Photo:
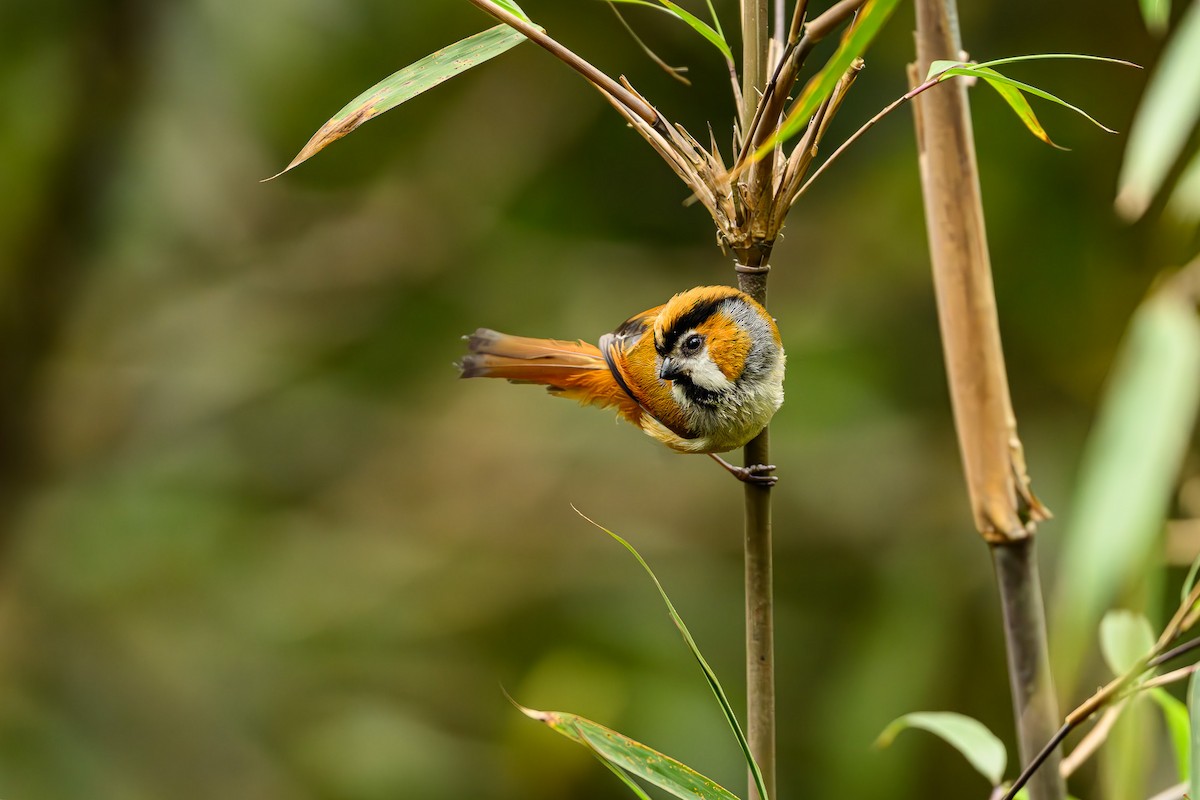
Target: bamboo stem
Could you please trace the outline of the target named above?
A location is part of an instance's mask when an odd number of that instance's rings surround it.
[[[1034,537],[1027,537],[1003,544],[993,545],[991,549],[1000,593],[1006,635],[1009,678],[1018,732],[1019,750],[1022,764],[1030,763],[1043,743],[1051,739],[1058,727],[1058,708],[1053,688],[1047,651],[1044,606],[1042,599]],[[1029,785],[1032,798],[1059,798],[1065,796],[1065,786],[1060,769],[1061,752],[1055,750],[1048,755],[1042,769],[1033,776]]]
[[[771,487],[746,482],[744,486],[745,522],[746,659],[747,667],[747,738],[751,752],[762,773],[764,786],[770,798],[776,795],[776,727],[774,661],[774,620],[771,497]],[[766,302],[767,271],[764,258],[762,263],[738,273],[739,288],[765,306]],[[744,465],[769,464],[769,429],[765,429],[744,448]],[[748,800],[768,800],[760,797],[751,778]]]
[[[1035,523],[1049,515],[1030,490],[1009,393],[989,257],[966,88],[960,84],[920,95],[915,101],[919,157],[936,297],[954,417],[977,532],[990,544],[1000,590],[1014,710],[1022,764],[1032,765],[1039,759],[1053,766],[1036,774],[1030,786],[1031,800],[1061,800],[1067,795],[1059,769],[1058,712],[1049,671],[1044,609],[1037,570],[1034,539]],[[910,85],[915,88],[934,60],[954,59],[961,50],[955,0],[917,0],[917,63],[910,66]]]
[[[741,0],[741,26],[743,45],[741,130],[746,133],[755,114],[761,93],[766,84],[769,46],[768,29],[769,12],[767,0]]]

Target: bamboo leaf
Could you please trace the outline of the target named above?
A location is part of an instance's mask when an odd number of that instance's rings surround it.
[[[857,20],[844,36],[838,49],[822,68],[805,86],[776,134],[753,155],[759,159],[781,142],[793,136],[805,127],[811,117],[832,92],[838,81],[856,59],[861,56],[880,31],[897,4],[899,0],[869,0],[859,12]]]
[[[690,26],[720,51],[729,60],[733,59],[732,51],[721,33],[705,22],[670,0],[660,0],[663,5],[675,13],[677,17]]]
[[[1150,696],[1161,708],[1175,755],[1179,780],[1185,782],[1190,778],[1190,761],[1191,733],[1187,706],[1162,688],[1155,688],[1148,692]]]
[[[1190,729],[1189,764],[1200,765],[1200,677],[1194,672],[1189,683],[1187,706],[1189,714]],[[1188,796],[1194,798],[1200,798],[1200,769],[1190,769],[1188,780],[1189,791]]]
[[[1068,149],[1052,141],[1037,118],[1030,104],[1021,91],[1003,82],[987,77],[986,73],[982,75],[985,82],[995,90],[1005,101],[1033,135],[1055,148],[1062,150]],[[985,72],[999,75],[993,69]]]
[[[1110,669],[1117,675],[1124,674],[1153,649],[1155,642],[1155,635],[1149,621],[1144,615],[1121,609],[1107,612],[1100,623],[1100,643],[1103,656]]]
[[[1031,54],[1005,57],[977,63],[975,66],[986,68],[993,68],[1000,65],[1033,61],[1048,60],[1070,60],[1093,61],[1131,67],[1141,69],[1140,65],[1127,60],[1110,57],[1085,54],[1057,53],[1046,53],[1044,54]]]
[[[539,711],[518,706],[524,714],[544,724],[569,739],[587,747],[611,766],[648,782],[683,800],[738,800],[736,796],[713,781],[680,762],[626,736],[585,718],[570,713]]]
[[[959,63],[940,72],[939,81],[955,76],[964,76],[980,78],[985,80],[990,84],[999,83],[1055,103],[1073,111],[1108,133],[1116,133],[1116,131],[1104,125],[1083,110],[1037,87],[1016,80],[1003,75],[987,67]]]
[[[1200,323],[1192,305],[1182,292],[1163,289],[1144,302],[1134,316],[1121,347],[1085,450],[1064,540],[1057,591],[1055,648],[1063,667],[1056,675],[1069,692],[1088,644],[1086,635],[1131,576],[1139,573],[1157,544],[1200,401]]]
[[[1128,143],[1118,182],[1117,210],[1126,217],[1134,220],[1144,214],[1183,152],[1200,118],[1200,73],[1194,55],[1200,51],[1200,3],[1192,2],[1167,44],[1142,98],[1132,124]]]
[[[432,54],[393,74],[368,89],[349,103],[321,127],[285,169],[273,177],[278,177],[307,160],[335,141],[347,135],[369,120],[473,67],[499,55],[525,40],[524,36],[507,25],[502,24],[462,40]],[[515,5],[508,1],[509,10],[519,11]]]
[[[710,25],[670,0],[659,0],[658,4],[644,0],[610,0],[610,2],[644,6],[665,12],[688,25],[719,50],[726,59],[733,60],[733,54],[721,30]],[[714,23],[716,18],[714,11]]]
[[[1192,563],[1181,587],[1181,592],[1180,597],[1181,603],[1186,602],[1195,584],[1198,572],[1200,572],[1200,555],[1198,555]]]
[[[751,753],[749,745],[727,696],[715,673],[702,654],[682,618],[678,613],[658,578],[648,564],[631,544],[619,535],[605,528],[581,513],[578,509],[573,509],[584,519],[608,535],[629,551],[649,576],[657,589],[666,607],[671,618],[701,669],[727,721],[737,740],[761,798],[767,800],[768,796],[761,771]]]
[[[959,751],[994,786],[998,786],[1002,780],[1007,763],[1007,753],[1003,744],[985,725],[970,717],[952,712],[914,712],[896,719],[886,727],[875,742],[877,747],[888,747],[899,733],[910,728],[922,729],[939,737]]]
[[[1139,0],[1139,4],[1144,21],[1148,30],[1156,34],[1162,34],[1166,29],[1169,20],[1171,8],[1171,0]]]
[[[1192,156],[1190,161],[1179,176],[1174,189],[1165,209],[1172,215],[1182,221],[1193,224],[1200,220],[1200,150],[1197,150]]]

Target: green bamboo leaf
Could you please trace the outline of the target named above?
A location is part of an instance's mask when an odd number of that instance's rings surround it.
[[[517,3],[512,0],[493,0],[494,3],[521,19],[527,22],[532,22],[526,13],[519,7]]]
[[[774,148],[776,144],[793,136],[805,127],[811,117],[832,92],[838,81],[875,38],[897,4],[899,0],[869,0],[859,12],[855,23],[843,38],[838,49],[822,68],[804,87],[777,133],[753,155],[760,158]]]
[[[624,771],[593,751],[593,755],[602,765],[616,776],[622,783],[628,787],[633,794],[641,800],[652,800],[642,787],[635,781]]]
[[[1200,764],[1200,678],[1194,672],[1189,683],[1187,706],[1189,713],[1190,731],[1189,764]],[[1188,780],[1189,789],[1188,796],[1194,798],[1200,798],[1200,769],[1190,769]]]
[[[1183,293],[1167,288],[1146,299],[1135,313],[1120,351],[1084,452],[1078,483],[1064,536],[1057,590],[1054,648],[1062,667],[1055,675],[1064,691],[1070,691],[1089,643],[1087,635],[1132,575],[1139,574],[1157,545],[1200,401],[1200,324],[1193,306]]]
[[[1178,178],[1174,189],[1167,203],[1166,211],[1181,221],[1193,224],[1200,220],[1200,150],[1197,150],[1192,156],[1190,161]]]
[[[529,717],[541,722],[567,738],[587,747],[610,765],[660,788],[683,800],[739,800],[736,796],[713,781],[680,762],[626,736],[585,718],[570,713],[539,711],[518,706]]]
[[[646,0],[609,0],[611,2],[645,6],[667,13],[688,25],[720,51],[726,59],[733,60],[733,55],[722,31],[713,27],[670,0],[659,0],[659,4],[653,3]],[[714,12],[714,22],[716,17]]]
[[[1192,563],[1181,587],[1180,599],[1181,603],[1186,602],[1187,598],[1191,593],[1196,581],[1198,572],[1200,572],[1200,554]]]
[[[446,47],[393,74],[362,93],[337,113],[319,129],[286,168],[273,177],[278,177],[307,160],[333,142],[349,134],[365,122],[438,85],[468,69],[496,57],[525,40],[524,36],[507,25],[501,24]],[[511,10],[519,11],[514,3],[508,2]]]
[[[1161,707],[1176,759],[1177,769],[1180,781],[1185,782],[1190,778],[1190,755],[1191,739],[1190,724],[1187,706],[1162,688],[1153,688],[1148,694]]]
[[[671,10],[682,20],[722,52],[726,59],[732,61],[733,57],[730,47],[721,33],[705,22],[670,0],[660,0],[664,6]]]
[[[724,41],[726,38],[718,16],[713,4],[712,0],[706,0],[706,4],[707,6],[713,21],[713,26]]]
[[[982,76],[985,82],[995,90],[1005,101],[1033,135],[1055,148],[1062,150],[1068,149],[1053,142],[1037,118],[1030,104],[1021,91],[1003,82],[989,78],[986,73],[1000,74],[992,70],[984,71],[981,67]]]
[[[991,68],[1005,64],[1045,60],[1073,60],[1094,61],[1132,67],[1140,69],[1138,64],[1122,59],[1082,54],[1047,53],[1005,57],[976,63],[951,60],[939,60],[932,62],[926,76],[925,81],[931,80],[946,70],[953,67],[968,67]]]
[[[1100,623],[1100,643],[1103,656],[1107,664],[1114,674],[1121,675],[1130,669],[1153,649],[1156,637],[1149,621],[1144,615],[1121,609],[1107,612]]]
[[[1183,152],[1200,118],[1200,73],[1194,55],[1200,51],[1200,3],[1192,2],[1167,45],[1146,89],[1134,118],[1118,181],[1117,210],[1127,218],[1135,219],[1144,214]]]
[[[1153,33],[1161,35],[1166,29],[1170,17],[1171,5],[1170,0],[1139,0],[1139,4],[1144,21],[1148,30]]]
[[[976,67],[993,68],[1000,65],[1033,61],[1048,60],[1070,60],[1093,61],[1131,67],[1141,69],[1139,64],[1123,59],[1085,54],[1057,53],[1046,53],[1006,57],[976,63]]]
[[[914,712],[900,717],[888,725],[876,740],[875,745],[879,747],[888,747],[899,733],[910,728],[922,729],[939,737],[955,748],[995,787],[1002,781],[1007,762],[1007,754],[1003,743],[985,726],[975,719],[953,712]]]
[[[678,613],[658,578],[648,564],[631,544],[619,535],[603,527],[573,507],[577,514],[622,545],[635,558],[652,580],[667,608],[669,614],[703,673],[727,721],[737,740],[761,798],[769,800],[762,774],[750,750],[749,745],[727,696],[715,673],[702,654],[682,618]]]
[[[999,83],[1050,101],[1069,109],[1082,116],[1103,130],[1109,133],[1116,133],[1116,131],[1104,125],[1083,110],[1041,89],[1005,76],[989,68],[978,65],[970,65],[958,64],[947,68],[940,73],[939,82],[954,76],[963,76],[980,78],[986,80],[990,84]]]

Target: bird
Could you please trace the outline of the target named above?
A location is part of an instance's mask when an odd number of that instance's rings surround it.
[[[763,306],[744,292],[729,286],[700,286],[676,294],[665,303],[631,317],[595,345],[586,342],[512,336],[482,327],[467,337],[467,353],[458,364],[461,378],[489,377],[546,386],[551,394],[602,408],[614,408],[619,416],[674,451],[707,454],[742,481],[768,487],[776,482],[773,465],[754,464],[738,468],[716,455],[743,446],[760,433],[782,404],[786,357],[776,323]]]

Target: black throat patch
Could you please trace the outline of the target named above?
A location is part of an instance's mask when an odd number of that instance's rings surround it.
[[[680,387],[689,401],[697,405],[712,408],[717,407],[720,396],[718,392],[698,386],[688,376],[681,376],[674,380],[673,384]]]

